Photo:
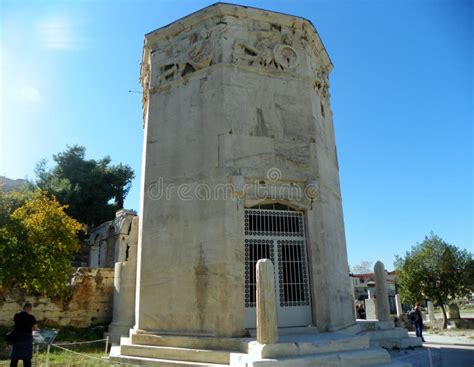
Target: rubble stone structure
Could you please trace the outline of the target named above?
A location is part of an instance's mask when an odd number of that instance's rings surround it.
[[[104,223],[91,231],[89,245],[90,243],[89,262],[90,266],[94,268],[113,268],[113,275],[113,318],[108,330],[108,335],[111,342],[118,343],[121,336],[126,336],[135,323],[135,305],[137,262],[136,258],[138,237],[138,218],[135,212],[128,210],[122,209],[117,211],[115,219]]]
[[[130,247],[136,246],[137,236],[135,232],[138,228],[132,228],[132,224],[133,218],[137,216],[134,211],[123,209],[116,212],[116,219],[105,222],[91,231],[89,239],[89,267],[96,268],[114,268],[116,262],[124,261],[128,259],[128,251]]]
[[[245,336],[248,328],[254,328],[254,296],[255,262],[263,256],[274,260],[279,303],[279,326],[316,326],[322,331],[339,329],[354,323],[353,301],[348,268],[338,167],[328,79],[332,64],[317,32],[309,21],[298,17],[251,8],[218,3],[145,35],[141,73],[143,92],[144,134],[142,206],[137,263],[136,330],[160,333],[225,336]]]

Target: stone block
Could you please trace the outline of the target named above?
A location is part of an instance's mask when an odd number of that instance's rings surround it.
[[[377,316],[376,315],[376,309],[375,300],[373,299],[366,299],[365,302],[365,306],[366,316],[367,320],[376,320]]]

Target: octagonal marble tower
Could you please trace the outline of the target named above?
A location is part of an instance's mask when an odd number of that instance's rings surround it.
[[[275,266],[279,327],[314,325],[321,331],[338,329],[355,323],[348,268],[337,159],[331,110],[328,76],[333,66],[313,25],[306,19],[253,8],[217,3],[146,35],[141,72],[145,137],[144,142],[142,192],[142,211],[139,236],[135,331],[188,335],[245,336],[248,329],[255,328],[255,263],[260,258],[270,258]]]

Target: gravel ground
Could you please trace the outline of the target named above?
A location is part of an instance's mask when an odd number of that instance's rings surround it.
[[[410,363],[415,367],[474,367],[474,330],[443,330],[435,332],[425,331],[424,335],[426,342],[422,348],[389,351],[392,359]],[[410,336],[414,336],[414,332],[410,332]]]
[[[390,353],[392,360],[396,360],[404,362],[409,362],[415,367],[445,367],[442,363],[441,356],[441,352],[439,348],[428,348],[425,347],[421,348],[403,350],[390,351]],[[431,360],[432,364],[430,364],[430,356]],[[445,365],[447,367],[450,365]]]

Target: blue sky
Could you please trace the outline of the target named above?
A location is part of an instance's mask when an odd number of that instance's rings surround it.
[[[306,17],[315,25],[334,64],[330,82],[341,179],[349,262],[354,265],[364,260],[382,260],[390,270],[395,254],[402,254],[432,230],[451,244],[473,251],[473,30],[474,6],[472,1],[383,1],[325,1],[247,1],[238,3]],[[130,208],[139,209],[140,166],[142,145],[141,95],[127,92],[140,89],[138,81],[143,35],[214,2],[210,1],[17,1],[0,0],[1,44],[1,81],[0,174],[12,178],[34,177],[33,169],[37,161],[65,149],[66,145],[86,145],[88,158],[99,158],[109,154],[117,162],[127,163],[135,169],[137,176],[125,205]]]

